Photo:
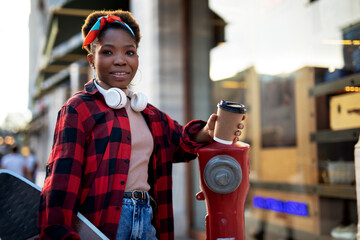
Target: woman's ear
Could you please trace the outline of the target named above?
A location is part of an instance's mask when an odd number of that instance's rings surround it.
[[[92,54],[88,54],[87,57],[89,64],[93,69],[94,67],[94,55]]]

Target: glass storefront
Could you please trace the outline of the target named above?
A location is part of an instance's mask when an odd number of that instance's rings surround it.
[[[210,76],[212,83],[212,107],[222,99],[244,103],[249,111],[241,141],[250,143],[250,188],[246,205],[246,227],[248,239],[327,239],[343,237],[355,240],[357,221],[357,211],[354,154],[354,146],[358,140],[360,129],[360,0],[331,1],[323,0],[312,1],[268,0],[240,1],[236,0],[209,0],[210,9],[225,21],[225,41],[212,48],[210,55]]]

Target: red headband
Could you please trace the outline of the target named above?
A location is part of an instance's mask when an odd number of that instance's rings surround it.
[[[96,38],[101,30],[104,28],[107,23],[117,22],[124,25],[132,34],[135,38],[135,35],[131,28],[130,29],[129,25],[122,21],[120,17],[113,15],[109,15],[105,16],[99,17],[97,21],[94,25],[90,30],[86,37],[85,38],[82,47],[83,48],[88,45],[92,43]]]

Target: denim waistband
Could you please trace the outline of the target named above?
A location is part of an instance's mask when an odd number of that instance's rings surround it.
[[[124,196],[123,200],[123,204],[134,204],[132,205],[141,204],[145,204],[150,205],[150,198],[149,193],[145,191],[144,193],[146,194],[146,199],[140,199],[136,200],[133,198],[125,198]]]

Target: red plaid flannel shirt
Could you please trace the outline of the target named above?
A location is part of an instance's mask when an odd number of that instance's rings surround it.
[[[76,94],[66,102],[59,112],[55,130],[53,147],[47,165],[47,175],[41,195],[38,222],[41,232],[40,239],[79,239],[72,227],[78,210],[106,235],[111,239],[115,238],[120,217],[123,197],[127,179],[131,147],[131,136],[129,120],[125,108],[115,110],[108,107],[92,81],[89,81],[83,91]],[[205,126],[205,121],[193,121],[183,127],[159,110],[149,104],[142,113],[152,134],[154,142],[154,149],[149,164],[149,176],[148,181],[151,187],[150,194],[157,200],[158,207],[154,215],[154,224],[157,230],[157,238],[162,239],[174,239],[172,193],[172,163],[188,161],[195,158],[197,149],[204,145],[189,140],[191,136]]]

